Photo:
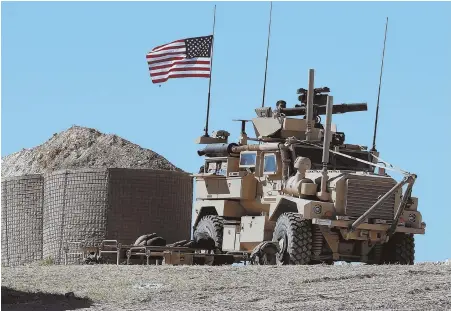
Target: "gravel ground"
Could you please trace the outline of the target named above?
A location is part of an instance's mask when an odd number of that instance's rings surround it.
[[[145,149],[122,138],[111,134],[104,134],[94,129],[76,126],[73,126],[67,130],[57,134],[41,145],[31,149],[24,149],[20,151],[2,158],[1,173],[2,177],[16,176],[30,174],[45,173],[61,169],[98,168],[141,168],[171,170],[182,171],[162,156],[148,149]]]
[[[2,310],[49,310],[53,311],[70,309],[115,311],[122,310],[319,310],[451,310],[451,265],[444,263],[425,263],[411,266],[382,266],[360,265],[312,266],[247,266],[235,267],[187,266],[183,267],[159,266],[120,266],[108,265],[86,266],[41,266],[9,267],[2,270]],[[76,297],[64,297],[67,292],[73,292]]]

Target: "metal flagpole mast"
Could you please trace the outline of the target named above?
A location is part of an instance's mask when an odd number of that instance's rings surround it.
[[[376,151],[376,139],[378,120],[379,105],[380,97],[381,85],[383,69],[385,52],[386,40],[388,25],[388,16],[386,19],[386,23],[384,39],[383,51],[381,64],[380,77],[378,92],[377,102],[376,113],[374,130],[373,139],[372,151]]]
[[[270,17],[269,22],[268,37],[267,44],[266,59],[265,72],[264,81],[263,94],[262,103],[262,107],[264,107],[265,98],[266,84],[267,74],[268,60],[270,41],[271,26],[272,10],[272,2],[271,0],[270,9]]]
[[[204,137],[208,137],[209,136],[208,131],[209,115],[210,109],[211,87],[211,83],[213,64],[213,55],[214,39],[215,25],[216,5],[214,7],[213,32],[212,41],[211,51],[210,70],[209,86],[208,93],[207,111],[206,118],[206,123],[204,131],[205,131],[204,136]]]

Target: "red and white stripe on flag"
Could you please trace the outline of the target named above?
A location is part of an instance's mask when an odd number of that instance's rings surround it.
[[[208,78],[210,77],[211,61],[211,57],[197,57],[191,58],[187,57],[186,39],[173,41],[173,42],[155,47],[146,56],[148,66],[152,82],[156,84],[165,82],[169,79],[174,78],[178,78],[197,77]]]

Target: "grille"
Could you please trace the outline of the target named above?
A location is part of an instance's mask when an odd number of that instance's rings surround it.
[[[347,190],[346,215],[352,217],[359,217],[367,211],[376,201],[390,190],[395,184],[395,180],[376,178],[369,179],[347,179]],[[369,218],[374,218],[388,220],[393,220],[394,214],[395,194],[393,194],[372,212],[369,216]]]

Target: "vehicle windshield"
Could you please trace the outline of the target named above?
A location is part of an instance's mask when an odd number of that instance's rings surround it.
[[[240,166],[248,167],[249,166],[255,166],[256,164],[256,153],[241,153],[240,158]]]
[[[276,158],[275,154],[269,154],[264,156],[264,173],[274,173],[277,171]]]

